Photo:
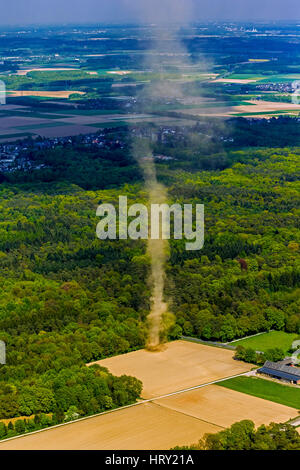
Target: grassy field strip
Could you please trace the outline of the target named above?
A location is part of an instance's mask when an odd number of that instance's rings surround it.
[[[299,335],[295,333],[287,333],[283,331],[276,331],[274,330],[269,332],[261,334],[246,338],[243,338],[235,341],[235,346],[242,345],[242,346],[251,348],[257,351],[267,352],[265,350],[271,349],[277,347],[283,350],[286,355],[292,346],[292,343],[297,339],[299,339]]]
[[[1,443],[21,438],[25,436],[33,435],[42,432],[52,429],[58,428],[97,417],[102,416],[119,411],[144,404],[153,402],[156,400],[158,400],[198,389],[224,381],[238,377],[243,376],[249,372],[245,372],[240,374],[235,375],[225,378],[203,384],[185,389],[160,396],[148,399],[143,399],[135,403],[104,412],[89,416],[81,418],[71,421],[53,426],[49,427],[39,430],[24,434],[7,439],[1,440],[0,445],[1,447]]]
[[[249,338],[250,338],[254,337],[259,336],[266,333],[267,332],[262,332],[258,333],[251,335],[238,339],[225,343],[223,344],[228,345],[229,345],[236,342],[248,339]],[[273,331],[272,329],[271,331]]]

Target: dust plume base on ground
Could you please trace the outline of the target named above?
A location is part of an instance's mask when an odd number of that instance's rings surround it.
[[[160,350],[161,339],[161,335],[163,328],[163,316],[168,310],[168,306],[164,299],[165,271],[165,267],[167,259],[167,254],[168,244],[167,240],[159,239],[153,239],[149,236],[148,241],[147,252],[151,261],[151,271],[150,280],[152,287],[151,306],[151,310],[148,316],[149,328],[149,333],[146,347],[150,351]],[[149,148],[148,147],[146,156],[140,156],[141,149],[136,142],[135,151],[136,158],[143,172],[145,181],[145,186],[149,196],[149,204],[165,204],[167,201],[167,191],[165,187],[157,181],[156,170],[154,160]]]

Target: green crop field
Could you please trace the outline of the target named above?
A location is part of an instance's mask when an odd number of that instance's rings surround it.
[[[4,139],[8,139],[17,137],[21,139],[25,138],[26,137],[32,136],[33,134],[29,132],[24,132],[26,133],[20,133],[4,134],[0,134],[0,140],[3,141]]]
[[[54,127],[61,127],[66,126],[66,123],[62,122],[53,122],[53,121],[49,123],[37,124],[33,124],[18,126],[16,126],[16,129],[22,130],[39,129]]]
[[[288,333],[281,331],[272,331],[267,333],[244,339],[239,340],[232,343],[234,346],[243,345],[241,346],[252,348],[258,351],[264,352],[269,349],[275,348],[279,348],[283,350],[287,354],[292,345],[293,341],[299,338],[299,335],[295,333]]]
[[[294,110],[281,110],[279,111],[273,111],[255,112],[255,111],[247,113],[237,113],[233,115],[239,117],[258,116],[269,116],[287,114],[292,115],[299,112],[298,110],[292,111]]]
[[[239,74],[232,74],[226,78],[230,79],[234,79],[243,80],[243,79],[248,80],[262,80],[264,77],[262,75],[247,73],[243,73]]]
[[[261,398],[278,403],[295,408],[300,410],[300,389],[292,386],[282,385],[272,381],[254,377],[236,377],[236,378],[217,383],[217,385],[243,393]]]
[[[89,127],[102,128],[113,128],[125,126],[129,126],[127,125],[131,124],[124,121],[108,121],[110,122],[97,123],[93,124],[89,124]]]
[[[279,83],[285,83],[292,82],[296,80],[299,80],[300,75],[298,74],[288,74],[282,75],[284,74],[280,74],[276,75],[272,75],[263,77],[261,80],[262,83],[266,82]]]

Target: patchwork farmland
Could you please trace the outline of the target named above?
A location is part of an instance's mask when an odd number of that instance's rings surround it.
[[[242,419],[251,419],[257,425],[288,421],[297,417],[297,409],[224,388],[208,384],[228,377],[245,373],[251,369],[252,365],[238,362],[233,359],[233,353],[227,350],[184,341],[175,341],[167,345],[160,352],[152,353],[142,350],[100,361],[100,365],[109,368],[115,375],[130,374],[135,375],[144,382],[143,397],[149,399],[134,405],[100,415],[0,443],[0,450],[19,449],[91,449],[113,449],[117,450],[132,449],[169,449],[178,445],[189,445],[196,442],[206,433],[216,433]],[[199,387],[192,390],[184,391],[191,387]]]
[[[74,110],[71,101],[60,101],[59,98],[66,99],[73,93],[82,94],[82,92],[70,91],[27,91],[18,90],[9,92],[9,96],[51,98],[56,98],[56,105],[62,104],[65,108],[70,104],[70,111],[66,109],[45,110],[33,108],[29,106],[10,104],[0,106],[0,127],[3,138],[0,134],[0,143],[19,140],[24,136],[24,127],[28,135],[34,138],[39,136],[47,138],[63,137],[94,133],[96,129],[119,125],[133,125],[139,123],[150,123],[158,125],[187,126],[194,126],[198,118],[202,116],[230,118],[235,116],[256,117],[268,117],[274,114],[298,114],[300,110],[300,104],[247,100],[242,102],[228,104],[208,99],[203,102],[199,108],[195,105],[191,107],[180,105],[172,110],[173,116],[164,116],[163,112],[155,113],[124,113],[120,112],[110,113],[109,110],[103,112],[96,110],[86,115],[79,110]]]
[[[73,136],[83,134],[91,134],[96,132],[97,128],[114,127],[117,125],[121,125],[151,122],[160,125],[186,125],[190,126],[195,124],[193,118],[184,120],[180,118],[170,118],[148,114],[131,114],[109,113],[109,110],[104,114],[96,110],[90,114],[86,115],[77,111],[75,115],[73,109],[63,111],[59,110],[43,111],[44,110],[35,111],[28,106],[8,105],[0,106],[0,143],[11,141],[16,141],[22,138],[26,129],[27,134],[35,138],[39,136],[49,138]],[[51,92],[46,96],[53,97],[55,93],[62,93],[60,92]],[[1,138],[1,133],[5,135]]]

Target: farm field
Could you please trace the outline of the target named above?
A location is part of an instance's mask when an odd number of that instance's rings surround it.
[[[88,115],[70,116],[65,116],[58,120],[64,123],[79,125],[83,125],[96,124],[111,121],[117,120],[132,119],[136,120],[143,119],[151,119],[151,116],[146,114],[133,114],[135,115],[113,114],[115,115],[110,114],[104,115],[106,114],[97,115],[96,113],[93,115]]]
[[[48,138],[63,137],[73,136],[83,134],[87,134],[95,132],[95,129],[91,127],[82,125],[62,125],[56,126],[52,124],[47,127],[34,127],[30,129],[30,132],[37,135]]]
[[[263,112],[259,113],[239,113],[234,115],[237,117],[241,117],[249,119],[253,118],[258,119],[266,119],[277,118],[281,116],[292,117],[297,117],[298,112],[283,110],[284,111],[276,111],[268,113]]]
[[[288,406],[300,410],[300,389],[295,387],[280,384],[276,382],[255,377],[238,377],[236,378],[230,379],[219,384],[220,386],[246,394],[258,397]]]
[[[78,68],[68,67],[39,67],[35,68],[25,68],[19,69],[16,73],[16,75],[22,76],[26,75],[31,72],[49,72],[53,71],[57,72],[62,71],[67,71],[78,70]]]
[[[144,386],[142,394],[143,398],[151,398],[188,388],[249,371],[253,366],[233,359],[234,352],[232,351],[213,347],[186,341],[176,341],[166,344],[164,349],[158,352],[151,352],[144,350],[135,351],[130,353],[98,361],[96,363],[109,369],[116,376],[125,374],[134,376],[141,380]]]
[[[279,102],[272,102],[252,100],[253,101],[248,101],[249,105],[252,105],[250,110],[248,105],[241,105],[234,107],[232,113],[252,113],[252,114],[265,112],[266,113],[270,113],[274,111],[300,111],[300,106],[299,104]]]
[[[218,83],[228,83],[245,84],[254,83],[257,81],[261,80],[262,77],[258,77],[253,79],[254,78],[249,79],[245,78],[218,78],[211,81]]]
[[[0,137],[0,143],[18,140],[20,132],[26,129],[33,137],[40,136],[45,138],[75,136],[81,134],[95,132],[95,127],[102,128],[130,125],[134,125],[138,123],[177,126],[193,126],[198,118],[209,116],[227,118],[242,116],[248,118],[255,117],[263,119],[281,114],[298,114],[300,110],[300,105],[291,103],[250,100],[228,102],[209,97],[205,98],[197,96],[186,97],[186,103],[194,103],[189,107],[171,104],[154,108],[155,112],[160,111],[183,112],[186,116],[165,116],[153,115],[151,107],[146,113],[137,113],[127,114],[118,109],[110,110],[80,110],[71,108],[72,103],[67,101],[71,94],[79,94],[84,95],[86,91],[63,90],[57,91],[49,90],[19,90],[14,88],[8,91],[8,99],[29,98],[42,100],[56,98],[56,104],[70,105],[70,110],[37,109],[30,106],[7,105],[13,107],[9,113],[7,106],[1,106],[0,126],[4,131],[5,137]],[[250,84],[256,80],[264,81],[264,77],[253,74],[237,74],[224,78],[217,78],[217,74],[197,74],[192,78],[196,79],[198,75],[206,78],[213,82],[219,82],[235,84]],[[53,73],[60,70],[64,75],[67,71],[76,72],[73,68],[34,68],[21,70],[19,78],[26,77],[25,72],[43,73]],[[106,71],[105,74],[116,79],[122,71]],[[124,86],[137,85],[130,83],[119,83],[114,81],[111,86]],[[190,77],[184,75],[184,82],[188,82]],[[288,77],[296,79],[297,73]],[[30,118],[40,119],[38,121],[29,121]],[[7,109],[7,115],[1,113]],[[142,73],[136,73],[139,77]],[[59,125],[53,124],[58,121]],[[11,116],[14,110],[15,115]],[[148,75],[144,72],[145,77]]]
[[[246,419],[251,420],[258,426],[272,422],[285,422],[293,418],[297,417],[297,411],[293,408],[259,398],[215,385],[210,385],[205,387],[155,401],[163,406],[191,416],[195,417],[222,427],[229,427],[234,423]],[[240,377],[243,379],[248,379],[248,377]]]
[[[200,105],[187,108],[178,108],[179,112],[183,112],[187,117],[183,119],[180,115],[172,117],[153,115],[150,113],[145,114],[137,113],[127,114],[121,113],[116,110],[112,111],[98,110],[93,111],[69,110],[50,110],[46,109],[32,112],[31,108],[27,106],[22,106],[10,105],[1,107],[0,124],[1,128],[7,130],[6,134],[18,134],[18,127],[28,126],[32,124],[32,128],[28,127],[26,129],[33,134],[48,137],[48,133],[40,133],[39,128],[36,124],[49,124],[49,128],[56,122],[63,126],[75,126],[70,134],[68,134],[68,128],[62,135],[60,130],[56,135],[51,132],[51,136],[72,135],[76,135],[84,132],[89,133],[93,132],[93,129],[82,129],[76,126],[102,126],[107,127],[107,124],[113,124],[114,121],[122,121],[121,125],[140,122],[147,123],[154,123],[158,125],[171,125],[186,126],[195,125],[195,119],[200,116],[223,117],[231,117],[236,115],[255,116],[266,117],[271,114],[295,112],[297,114],[300,110],[300,105],[276,102],[252,101],[248,101],[242,102],[237,102],[237,104],[227,105],[224,103],[204,102]],[[53,92],[54,94],[68,93],[70,92]],[[23,93],[20,90],[15,93]],[[39,94],[48,92],[36,92]],[[172,110],[176,112],[177,108]]]
[[[14,108],[14,115],[8,107],[0,108],[1,113],[0,116],[0,143],[5,142],[9,139],[13,141],[19,138],[18,134],[22,133],[24,129],[34,136],[40,136],[48,138],[55,137],[63,137],[94,133],[96,128],[114,127],[134,124],[142,122],[146,123],[151,122],[160,125],[179,125],[192,126],[196,122],[192,119],[172,118],[147,114],[120,114],[113,112],[109,113],[93,111],[94,112],[80,112],[76,113],[66,110],[60,113],[56,110],[51,112],[48,109],[46,114],[44,110],[32,113],[29,107],[22,106]],[[5,139],[1,137],[1,133],[5,135]]]
[[[259,63],[270,62],[270,59],[261,59],[249,58],[248,61],[252,63]]]
[[[236,422],[243,419],[253,420],[257,426],[274,422],[285,422],[297,417],[297,409],[216,385],[207,385],[195,390],[179,392],[184,389],[247,371],[251,365],[233,361],[232,352],[224,349],[183,341],[174,341],[159,352],[153,353],[141,350],[97,362],[117,375],[132,374],[143,380],[145,385],[143,396],[148,397],[151,401],[139,404],[26,436],[0,443],[0,450],[47,449],[91,450],[96,449],[139,449],[152,450],[169,449],[177,445],[184,446],[197,442],[205,433],[216,433]],[[163,398],[154,398],[167,393],[176,392],[180,393]]]
[[[0,128],[2,133],[8,133],[7,131],[11,129],[26,125],[36,126],[49,123],[51,122],[46,119],[27,116],[26,117],[20,116],[10,116],[6,117],[6,116],[0,118],[1,127]]]
[[[0,450],[104,450],[108,449],[121,450],[133,449],[138,450],[156,450],[169,449],[179,444],[184,445],[189,445],[197,441],[206,433],[215,433],[221,431],[220,427],[186,415],[153,403],[147,403],[78,422],[9,441],[0,443]]]
[[[224,77],[216,77],[214,82],[225,83],[240,84],[263,83],[285,83],[296,80],[299,80],[300,74],[288,74],[264,75],[263,71],[260,73],[234,73],[228,76]],[[258,64],[262,64],[266,62],[266,60],[261,61],[255,60],[255,61],[250,59],[249,62],[252,63],[256,62]]]
[[[249,117],[255,116],[267,117],[272,114],[293,113],[298,114],[300,110],[300,105],[298,104],[281,102],[273,102],[254,100],[246,100],[243,102],[238,102],[231,105],[227,105],[224,103],[208,103],[199,108],[195,107],[192,109],[183,109],[180,111],[187,115],[199,116],[224,117],[242,116]]]
[[[23,133],[24,129],[33,136],[40,136],[48,138],[57,137],[63,137],[94,133],[96,128],[114,127],[140,123],[155,123],[158,125],[178,125],[193,126],[195,123],[191,115],[191,119],[183,119],[180,117],[169,117],[138,113],[126,114],[115,111],[94,110],[74,111],[74,109],[66,110],[59,110],[43,109],[32,112],[31,108],[27,106],[6,105],[0,108],[0,142],[13,141],[19,138],[18,134]],[[1,133],[4,135],[3,139]]]
[[[179,111],[187,115],[196,116],[206,116],[223,117],[230,116],[231,112],[232,114],[236,108],[237,107],[231,106],[222,105],[218,106],[217,104],[213,107],[211,103],[209,105],[199,108],[189,109],[179,110]]]
[[[19,97],[32,96],[42,97],[57,98],[69,98],[69,96],[73,94],[78,94],[82,95],[86,94],[84,92],[69,90],[71,91],[41,91],[35,90],[37,91],[31,90],[9,90],[8,92],[9,96]]]
[[[0,450],[47,449],[86,450],[107,449],[124,450],[133,448],[138,450],[169,449],[177,445],[189,445],[197,441],[206,433],[216,433],[236,422],[243,419],[253,420],[257,426],[274,422],[284,422],[297,417],[297,411],[292,408],[270,402],[221,387],[213,385],[203,388],[123,409],[100,416],[84,420],[5,442],[0,443]]]
[[[292,345],[293,341],[299,338],[299,335],[295,333],[288,333],[281,331],[270,331],[272,332],[265,333],[255,336],[239,340],[232,343],[232,345],[236,346],[241,345],[245,347],[253,348],[255,350],[264,352],[269,349],[275,348],[279,348],[283,350],[287,354]]]
[[[136,405],[130,407],[54,428],[8,441],[0,443],[0,450],[29,450],[50,449],[63,450],[103,450],[107,449],[122,450],[135,449],[154,450],[169,449],[177,445],[190,445],[196,442],[206,433],[216,433],[238,421],[245,419],[253,420],[256,426],[273,422],[286,422],[297,417],[298,413],[296,409],[215,385],[209,385],[198,389]]]

